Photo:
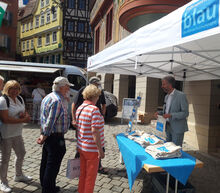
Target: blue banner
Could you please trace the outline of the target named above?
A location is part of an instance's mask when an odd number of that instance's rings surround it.
[[[219,0],[200,0],[186,8],[182,16],[182,37],[186,37],[203,31],[219,26]]]

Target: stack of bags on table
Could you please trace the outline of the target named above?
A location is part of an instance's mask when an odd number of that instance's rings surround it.
[[[155,159],[164,159],[168,158],[181,157],[182,154],[181,151],[182,148],[180,146],[176,146],[174,143],[170,142],[168,142],[164,143],[163,140],[160,139],[154,135],[148,134],[143,131],[136,130],[128,134],[127,135],[128,138],[136,142],[146,149],[144,150],[149,154]]]
[[[176,146],[173,142],[167,142],[163,144],[153,145],[147,146],[145,149],[145,151],[153,157],[153,158],[158,159],[163,159],[170,158],[181,157],[182,153],[181,152],[181,148],[180,146]]]

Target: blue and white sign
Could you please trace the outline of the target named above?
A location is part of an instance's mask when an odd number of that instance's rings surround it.
[[[219,26],[219,0],[200,0],[186,8],[182,16],[182,37],[186,37],[203,31]]]

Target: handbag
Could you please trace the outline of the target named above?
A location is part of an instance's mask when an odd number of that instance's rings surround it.
[[[70,179],[78,178],[80,175],[80,159],[78,158],[74,158],[76,159],[69,159],[67,163],[66,177]]]

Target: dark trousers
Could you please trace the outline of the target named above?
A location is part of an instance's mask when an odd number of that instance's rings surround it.
[[[42,188],[42,193],[55,193],[56,179],[57,175],[58,175],[61,163],[66,151],[65,141],[63,136],[59,136],[54,135],[50,136],[46,139],[43,147],[41,163],[40,170],[40,180]]]

